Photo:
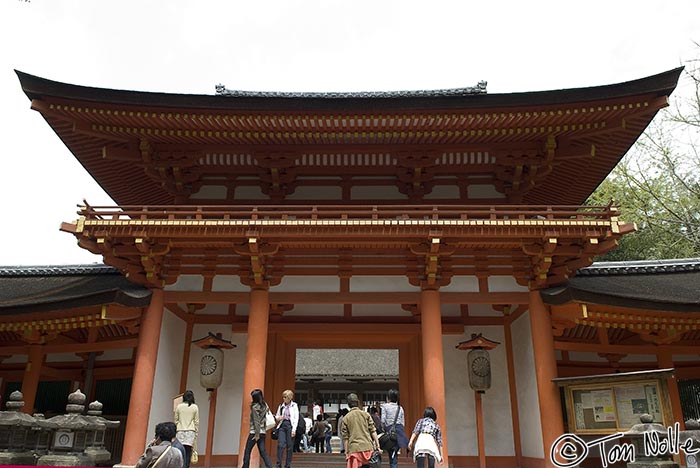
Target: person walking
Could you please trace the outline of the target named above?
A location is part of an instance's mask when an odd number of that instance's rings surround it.
[[[176,437],[185,448],[186,452],[184,463],[184,468],[189,468],[193,449],[196,444],[199,426],[199,414],[198,407],[195,402],[194,394],[192,390],[186,390],[183,395],[183,402],[177,405],[174,415],[174,419],[177,429]]]
[[[251,454],[253,447],[257,445],[260,455],[264,462],[266,468],[272,468],[272,463],[266,451],[265,446],[266,434],[265,423],[266,415],[269,410],[269,408],[263,397],[263,393],[261,389],[254,389],[251,393],[249,428],[249,434],[244,451],[242,468],[249,468]]]
[[[333,428],[332,424],[326,414],[324,417],[325,426],[324,435],[325,445],[325,449],[326,453],[332,453],[332,448],[331,441],[333,433]]]
[[[185,465],[180,451],[172,446],[172,440],[176,435],[174,428],[166,422],[162,422],[157,424],[155,428],[155,438],[148,443],[145,451],[137,462],[134,468],[147,468],[153,466],[157,463],[157,468],[181,468]]]
[[[315,448],[315,453],[325,453],[325,435],[326,425],[323,419],[323,415],[319,413],[312,429],[312,443]]]
[[[346,451],[347,468],[358,468],[369,463],[370,458],[374,450],[379,450],[379,442],[375,425],[370,415],[366,412],[359,408],[359,400],[356,394],[350,393],[346,399],[350,410],[342,419],[340,431]]]
[[[398,468],[398,456],[400,448],[408,448],[408,439],[405,433],[405,415],[404,410],[399,403],[399,391],[395,389],[390,389],[388,393],[388,402],[382,405],[381,417],[380,418],[383,428],[383,432],[388,432],[392,430],[396,433],[397,438],[397,442],[396,446],[388,450],[390,468]]]
[[[299,416],[299,412],[298,405],[293,401],[294,393],[292,390],[286,390],[282,393],[283,401],[279,406],[276,413],[276,419],[278,423],[278,438],[276,468],[281,468],[282,458],[284,452],[286,451],[285,468],[291,468],[293,453],[293,443],[296,433]]]
[[[434,468],[436,459],[440,465],[443,461],[441,428],[436,422],[437,416],[435,410],[431,407],[426,407],[422,418],[418,420],[415,426],[408,445],[409,450],[413,450],[413,456],[417,468],[426,468],[425,463],[427,459],[427,468]]]

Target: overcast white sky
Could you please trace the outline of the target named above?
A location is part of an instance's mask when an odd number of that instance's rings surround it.
[[[69,152],[37,112],[31,111],[13,69],[59,81],[89,86],[135,90],[201,94],[214,94],[214,84],[223,83],[230,89],[288,91],[343,91],[432,89],[470,86],[487,79],[490,94],[602,85],[636,79],[671,69],[700,54],[692,41],[700,42],[700,1],[503,1],[410,1],[362,0],[276,1],[174,0],[160,1],[0,0],[0,128],[2,133],[0,193],[0,265],[71,264],[101,262],[101,258],[78,248],[72,235],[57,231],[61,221],[75,220],[75,205],[85,198],[92,204],[113,204]]]

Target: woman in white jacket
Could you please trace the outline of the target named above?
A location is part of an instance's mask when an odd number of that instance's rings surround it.
[[[286,449],[286,457],[285,468],[291,468],[293,449],[293,445],[299,418],[299,410],[297,405],[293,400],[294,394],[292,390],[286,390],[282,393],[283,403],[279,406],[276,414],[278,437],[277,456],[276,467],[281,468],[282,456]]]

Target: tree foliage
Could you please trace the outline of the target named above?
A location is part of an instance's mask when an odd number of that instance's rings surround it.
[[[592,205],[604,205],[611,201],[621,206],[623,220],[637,223],[638,232],[623,237],[618,248],[605,255],[599,260],[631,260],[700,257],[700,59],[689,61],[679,86],[682,97],[673,100],[670,107],[661,111],[630,151],[586,202]]]

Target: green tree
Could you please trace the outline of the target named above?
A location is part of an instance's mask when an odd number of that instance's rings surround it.
[[[670,107],[661,111],[631,150],[591,196],[587,203],[593,205],[604,205],[611,201],[620,206],[623,220],[637,223],[638,231],[623,237],[618,248],[597,260],[629,260],[700,257],[700,67],[698,58],[687,63],[686,70],[679,86],[681,97],[673,99]]]

